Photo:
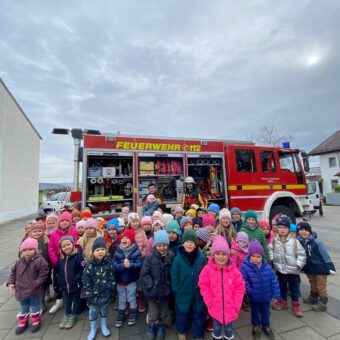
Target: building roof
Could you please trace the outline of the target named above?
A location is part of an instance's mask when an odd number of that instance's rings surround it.
[[[47,183],[39,183],[39,191],[56,190],[64,190],[68,189],[68,186],[65,184]]]
[[[310,156],[314,156],[323,154],[332,153],[338,151],[340,151],[340,130],[338,130],[324,141],[318,146],[311,151],[309,153]]]
[[[42,140],[42,138],[41,136],[34,126],[25,113],[21,107],[18,103],[15,98],[7,87],[2,79],[0,77],[0,83],[5,89],[12,99],[16,105],[19,109],[19,110],[27,121],[32,128],[41,140]]]

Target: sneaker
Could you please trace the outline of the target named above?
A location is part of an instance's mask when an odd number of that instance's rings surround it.
[[[62,320],[59,325],[60,330],[61,329],[64,329],[68,319],[68,315],[64,315],[64,316]]]
[[[274,300],[272,303],[272,308],[276,310],[287,309],[288,307],[288,305],[287,300]]]
[[[261,329],[264,331],[263,332],[267,335],[269,339],[273,340],[275,339],[275,335],[273,331],[270,327],[265,327]]]
[[[73,328],[74,324],[75,326],[76,320],[76,315],[70,314],[72,315],[69,315],[66,323],[64,328],[68,330],[69,329]]]
[[[137,314],[137,310],[135,307],[134,309],[130,309],[130,313],[128,319],[128,325],[131,326],[135,324],[136,322]]]
[[[120,327],[123,325],[125,313],[125,310],[118,310],[117,318],[116,319],[115,323],[115,327],[119,328]]]
[[[326,311],[327,309],[327,307],[328,297],[320,297],[319,301],[315,304],[312,307],[313,311],[317,312]]]
[[[299,302],[292,301],[292,305],[293,311],[295,315],[295,316],[300,317],[304,316],[303,315],[302,309],[301,308]]]
[[[55,303],[51,308],[49,311],[50,314],[52,314],[56,313],[59,309],[63,307],[63,299],[57,299]]]
[[[253,326],[252,333],[252,334],[255,340],[256,339],[257,339],[261,337],[261,327],[259,326]]]

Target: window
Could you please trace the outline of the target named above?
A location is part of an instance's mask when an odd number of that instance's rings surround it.
[[[338,187],[338,180],[337,179],[333,179],[332,181],[331,179],[331,187],[334,192],[334,189],[337,185]]]
[[[330,157],[329,160],[329,167],[331,168],[336,167],[336,158],[334,157]]]
[[[279,152],[280,164],[281,169],[284,170],[294,173],[295,171],[293,159],[291,153],[283,152]]]
[[[273,151],[263,150],[261,151],[260,152],[260,160],[263,173],[264,172],[276,172],[276,167],[274,157],[274,153]]]
[[[256,172],[256,168],[255,155],[253,150],[247,150],[242,149],[238,150],[235,150],[236,161],[237,171],[240,172],[248,172],[252,173]]]
[[[308,191],[308,195],[312,195],[316,193],[316,189],[317,189],[316,187],[317,183],[315,182],[311,182],[307,184]]]

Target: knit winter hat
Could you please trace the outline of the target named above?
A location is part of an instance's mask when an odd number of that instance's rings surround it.
[[[184,209],[179,206],[177,206],[174,210],[174,214],[179,213],[185,214],[183,213],[185,212]]]
[[[27,249],[33,249],[38,250],[38,243],[36,239],[31,238],[27,238],[21,243],[20,248],[20,252]]]
[[[195,243],[197,246],[198,240],[198,239],[195,231],[193,230],[188,230],[186,231],[185,231],[182,238],[182,242],[183,244],[187,241],[191,241]]]
[[[209,205],[207,210],[208,212],[211,211],[215,212],[218,215],[220,211],[220,208],[218,204],[214,203],[213,203]]]
[[[97,230],[98,228],[98,223],[95,219],[91,218],[90,218],[86,220],[85,223],[84,228],[85,230],[89,228],[93,228]]]
[[[206,242],[206,243],[210,240],[209,233],[205,228],[201,228],[196,231],[196,236],[197,234],[198,239],[200,239]]]
[[[165,225],[169,222],[175,218],[170,214],[166,213],[164,213],[163,216],[163,220]]]
[[[124,218],[118,217],[117,219],[119,223],[119,227],[125,227],[125,223],[123,219]]]
[[[56,219],[54,220],[58,221],[58,217],[56,213],[51,213],[47,215],[45,223],[46,221],[46,224],[48,220],[51,219]]]
[[[242,241],[247,243],[248,246],[249,242],[249,237],[247,233],[240,231],[242,232],[238,232],[237,235],[236,242]]]
[[[193,225],[198,224],[200,227],[201,229],[202,225],[202,218],[198,217],[195,217],[192,221],[192,223]]]
[[[258,240],[254,239],[249,243],[248,254],[250,256],[252,256],[254,254],[261,254],[259,255],[264,256],[264,251],[262,246],[259,242]]]
[[[182,218],[181,218],[180,222],[180,226],[182,229],[184,225],[189,222],[192,224],[192,219],[188,217],[184,217]]]
[[[213,255],[217,252],[223,252],[230,256],[230,251],[229,246],[225,238],[219,235],[218,235],[213,242],[211,250],[212,255]]]
[[[279,218],[276,222],[276,225],[279,226],[279,225],[284,226],[288,228],[290,228],[290,223],[289,219],[285,217],[283,217]]]
[[[312,233],[312,229],[309,223],[307,222],[299,222],[297,226],[297,230],[299,231],[303,229],[303,230],[310,231],[308,232]]]
[[[152,223],[152,227],[153,229],[156,225],[160,226],[161,229],[164,229],[164,224],[161,220],[157,220]]]
[[[295,232],[296,234],[297,230],[297,226],[295,224],[291,223],[290,226],[290,232]]]
[[[106,226],[107,230],[114,229],[118,231],[119,229],[119,222],[117,218],[114,218],[108,221]]]
[[[231,214],[232,217],[234,214],[237,214],[241,216],[242,218],[242,213],[241,209],[237,208],[239,207],[235,207],[230,210]]]
[[[169,222],[166,225],[166,231],[167,233],[174,232],[177,234],[181,233],[180,232],[179,225],[177,221],[173,220]]]
[[[196,204],[191,204],[189,208],[190,209],[194,209],[196,212],[199,207],[197,204]]]
[[[194,209],[188,209],[186,212],[186,216],[191,215],[193,219],[194,218],[196,217],[196,210]]]
[[[84,228],[85,226],[85,220],[81,220],[77,222],[75,227],[76,229],[80,228]]]
[[[122,239],[125,236],[126,237],[130,240],[132,244],[135,243],[135,231],[131,229],[127,229],[129,230],[125,230],[122,234]]]
[[[150,194],[148,195],[146,200],[148,201],[146,202],[150,202],[151,199],[155,200],[156,199],[154,195],[152,194]]]
[[[75,209],[73,209],[71,213],[72,217],[76,217],[76,216],[80,217],[80,213],[81,214],[79,210]]]
[[[208,214],[204,215],[202,219],[203,220],[202,224],[204,228],[205,227],[208,225],[212,225],[214,228],[216,225],[216,223],[214,218],[211,214]]]
[[[121,214],[126,213],[124,214],[129,214],[129,207],[125,206],[126,207],[122,207],[121,210]]]
[[[133,212],[132,212],[128,214],[128,224],[130,224],[132,220],[138,220],[139,222],[139,215],[137,213]]]
[[[99,237],[94,240],[92,248],[92,252],[93,252],[97,249],[99,248],[103,248],[107,249],[107,246],[105,241],[103,237]]]
[[[141,220],[141,226],[145,225],[147,224],[152,225],[152,218],[149,216],[143,216]]]
[[[253,218],[257,220],[257,214],[256,212],[252,210],[249,210],[245,213],[244,218],[244,219],[246,222],[248,218]]]
[[[225,208],[224,208],[220,210],[219,215],[219,219],[220,221],[222,217],[227,217],[230,221],[231,219],[231,214],[229,210]]]
[[[170,241],[169,242],[169,237],[166,231],[164,230],[160,230],[156,232],[154,236],[154,246],[158,244],[165,244],[169,245]]]
[[[159,211],[154,211],[153,216],[152,214],[152,218],[157,217],[158,217],[162,220],[163,220],[162,213]]]
[[[266,221],[262,221],[264,220],[260,221],[259,220],[258,224],[260,228],[265,228],[270,230],[271,229],[270,224]]]
[[[65,211],[61,213],[58,219],[58,226],[59,226],[61,221],[68,221],[71,227],[72,223],[72,217],[70,213],[66,211]]]
[[[82,218],[86,217],[84,218],[91,218],[92,216],[92,214],[90,210],[88,209],[83,210],[80,214],[80,217]]]
[[[64,240],[69,240],[74,246],[75,242],[75,241],[72,235],[69,235],[62,237],[59,242],[59,246],[60,248],[61,244]]]
[[[44,224],[43,223],[39,221],[37,221],[33,222],[30,226],[30,228],[29,233],[30,233],[34,230],[40,230],[44,231],[46,228]]]

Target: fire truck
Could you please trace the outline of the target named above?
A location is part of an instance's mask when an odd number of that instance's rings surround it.
[[[311,203],[308,198],[305,174],[309,167],[307,155],[299,150],[285,147],[257,146],[248,141],[166,138],[161,137],[131,136],[116,134],[84,135],[82,156],[83,166],[81,208],[89,207],[95,216],[117,216],[121,211],[122,207],[127,206],[133,211],[141,212],[141,200],[148,192],[148,184],[154,183],[167,208],[180,204],[184,189],[184,179],[188,176],[193,177],[197,186],[209,203],[216,203],[223,207],[238,207],[244,211],[250,209],[257,211],[260,218],[271,220],[277,213],[286,213],[294,222],[296,217],[309,214],[312,209]]]

